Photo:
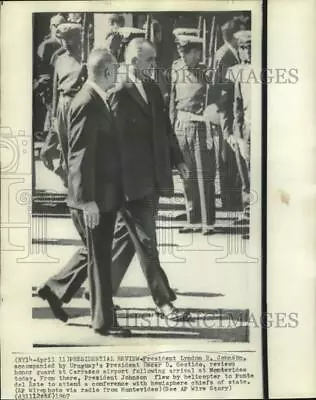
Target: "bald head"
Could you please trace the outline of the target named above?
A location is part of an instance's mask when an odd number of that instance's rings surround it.
[[[140,73],[146,75],[150,75],[150,73],[156,65],[156,51],[154,45],[149,41],[143,38],[134,38],[127,46],[125,52],[125,61],[127,65],[132,66]]]
[[[88,76],[89,80],[91,80],[95,82],[105,90],[111,87],[115,84],[116,76],[117,62],[114,56],[110,52],[109,50],[102,48],[96,48],[98,49],[93,49],[89,55],[87,63]]]

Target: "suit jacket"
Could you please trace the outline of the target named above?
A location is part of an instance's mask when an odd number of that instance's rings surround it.
[[[154,183],[154,190],[161,196],[172,196],[173,188],[172,167],[176,167],[183,160],[176,137],[173,132],[159,87],[153,80],[149,79],[143,84],[148,100],[148,105],[144,100],[133,83],[128,83],[113,93],[110,100],[120,133],[121,145],[123,181],[125,196],[129,199],[138,199],[143,197],[151,191]],[[150,169],[153,175],[150,183]],[[150,155],[144,153],[146,147]],[[149,142],[151,147],[149,150]]]
[[[118,132],[113,115],[106,106],[101,98],[89,84],[85,84],[78,94],[73,99],[70,107],[69,116],[69,144],[68,163],[69,167],[68,184],[68,206],[81,209],[84,203],[95,201],[101,211],[109,211],[117,209],[121,205],[122,196],[121,163],[119,149]]]

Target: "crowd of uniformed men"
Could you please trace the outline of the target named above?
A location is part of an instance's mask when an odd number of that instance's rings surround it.
[[[82,55],[83,22],[80,14],[70,13],[67,22],[61,14],[51,18],[50,35],[39,46],[38,55],[41,60],[41,70],[36,85],[36,91],[43,98],[47,108],[44,130],[45,135],[41,158],[46,167],[58,174],[68,189],[68,204],[74,224],[85,245],[84,249],[79,249],[65,267],[45,283],[38,291],[39,296],[48,302],[55,316],[63,321],[69,319],[61,304],[69,302],[85,279],[89,277],[92,326],[97,333],[127,335],[131,334],[118,326],[112,300],[136,251],[158,313],[171,320],[188,320],[190,315],[175,308],[173,302],[176,297],[160,264],[155,228],[159,197],[172,195],[172,168],[178,169],[183,182],[188,223],[181,228],[181,233],[202,231],[206,236],[213,233],[216,220],[215,205],[215,176],[218,169],[220,177],[222,208],[229,211],[236,209],[236,198],[241,198],[243,207],[242,220],[249,220],[250,162],[250,84],[241,72],[250,73],[251,37],[242,20],[234,19],[225,23],[221,30],[224,43],[212,56],[212,63],[201,65],[203,40],[194,29],[178,28],[174,31],[179,57],[173,64],[170,74],[159,65],[159,55],[156,50],[163,33],[162,28],[157,21],[148,19],[143,29],[124,27],[124,17],[118,13],[110,16],[111,29],[102,46],[92,49],[86,61]],[[149,29],[151,41],[145,37]]]

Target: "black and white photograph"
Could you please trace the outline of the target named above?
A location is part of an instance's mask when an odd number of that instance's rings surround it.
[[[98,1],[1,1],[1,124],[0,128],[1,224],[1,398],[13,400],[48,399],[230,399],[315,398],[315,198],[315,60],[313,56],[316,3],[312,0],[161,0],[157,2],[106,0]]]
[[[252,232],[250,225],[252,204],[256,202],[256,193],[251,190],[250,147],[252,138],[251,121],[251,85],[245,75],[251,71],[252,23],[251,11],[217,12],[118,12],[112,13],[70,12],[33,14],[33,161],[32,244],[47,251],[47,262],[35,266],[32,314],[35,326],[34,346],[85,346],[132,342],[140,345],[149,338],[162,342],[192,340],[246,343],[250,341],[249,318],[255,305],[249,289],[249,269],[260,271],[257,255],[248,253]]]

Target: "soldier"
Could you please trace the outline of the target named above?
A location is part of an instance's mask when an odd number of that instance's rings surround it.
[[[52,92],[54,68],[53,66],[52,59],[54,54],[62,45],[60,40],[56,36],[56,31],[58,26],[65,21],[64,17],[58,14],[52,17],[50,21],[50,33],[44,38],[43,42],[39,45],[37,53],[40,62],[38,70],[36,72],[37,77],[35,87],[35,93],[38,93],[46,109],[46,113],[44,122],[43,131],[41,136],[44,140],[49,133],[51,125],[52,111]],[[48,151],[46,155],[47,161],[48,164],[52,163],[52,159],[54,151]],[[57,140],[51,147],[55,150],[57,145]]]
[[[224,44],[215,52],[215,86],[210,93],[214,102],[218,104],[220,117],[219,136],[219,167],[221,190],[222,205],[225,210],[231,211],[239,208],[241,203],[240,192],[240,184],[239,177],[234,155],[227,145],[226,140],[232,133],[233,105],[233,86],[224,81],[228,70],[232,66],[239,64],[239,56],[236,48],[237,44],[234,34],[244,26],[244,22],[240,19],[236,18],[225,23],[221,28]]]
[[[156,62],[156,66],[153,78],[158,84],[162,94],[166,106],[168,106],[169,100],[169,95],[170,89],[168,84],[163,66],[161,64],[160,60],[162,36],[162,26],[157,20],[153,19],[151,22],[152,26],[153,37],[151,39],[156,51],[157,57]],[[144,31],[147,32],[148,26],[147,27],[147,20],[143,26]]]
[[[202,230],[205,235],[214,232],[215,216],[215,183],[216,166],[215,151],[212,136],[203,116],[205,106],[206,88],[206,82],[203,73],[205,67],[199,65],[202,53],[202,39],[196,36],[186,35],[181,35],[177,37],[179,52],[181,58],[173,63],[172,80],[172,85],[170,97],[170,119],[175,131],[185,162],[189,168],[190,172],[188,179],[183,179],[186,203],[187,219],[187,226],[180,229],[180,233],[196,232]]]
[[[86,70],[81,64],[81,24],[66,23],[60,25],[57,30],[57,35],[61,38],[66,51],[57,58],[55,65],[53,96],[53,117],[55,120],[55,128],[58,134],[61,152],[60,164],[55,171],[61,178],[66,186],[67,156],[68,139],[67,126],[67,115],[70,103],[75,94],[80,90],[86,79]]]
[[[250,102],[251,88],[251,75],[252,71],[251,64],[251,31],[240,31],[235,34],[238,47],[238,52],[241,63],[232,67],[227,73],[227,78],[234,82],[233,130],[233,134],[228,138],[228,142],[234,150],[239,173],[242,184],[243,216],[239,222],[248,223],[250,216],[249,204],[250,182],[250,149],[251,127]],[[248,234],[243,237],[248,239]]]
[[[68,13],[68,15],[67,22],[74,23],[82,24],[82,14],[79,12],[76,12],[72,13]]]
[[[52,68],[51,61],[52,57],[56,50],[57,50],[62,46],[61,41],[56,35],[57,29],[59,25],[65,22],[65,18],[62,15],[58,14],[51,18],[50,23],[50,34],[44,38],[43,42],[40,45],[38,49],[37,54],[41,62],[40,71],[41,73],[52,74]]]
[[[121,28],[125,26],[125,20],[123,15],[121,14],[111,14],[109,17],[110,31],[106,37],[106,41],[105,45],[111,52],[116,58],[119,62],[122,62],[123,60],[122,42],[123,38],[119,31],[120,29]]]

